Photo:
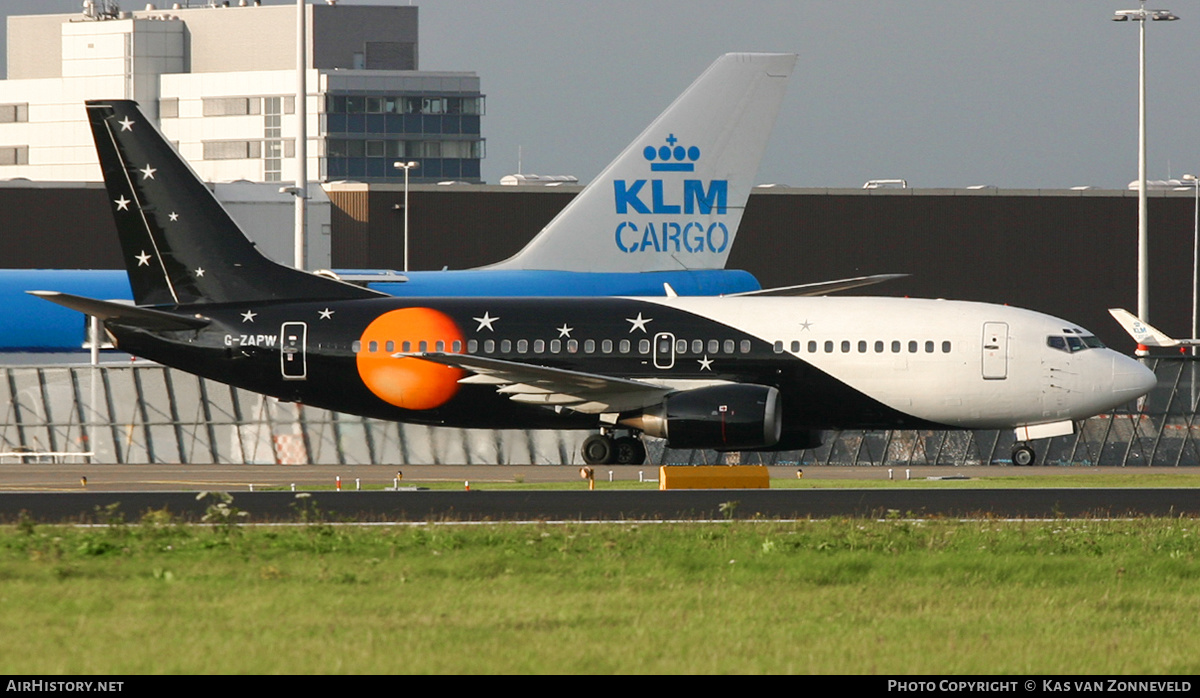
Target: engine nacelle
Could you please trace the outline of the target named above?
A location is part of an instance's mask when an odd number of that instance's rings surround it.
[[[638,417],[622,420],[623,424],[639,428],[648,435],[666,439],[669,447],[726,450],[770,448],[779,442],[782,425],[779,403],[779,392],[775,387],[750,384],[731,384],[692,389],[668,396],[662,404],[646,411]]]

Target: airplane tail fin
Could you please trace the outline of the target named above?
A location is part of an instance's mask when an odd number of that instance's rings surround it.
[[[1123,309],[1113,308],[1108,311],[1123,328],[1138,343],[1137,354],[1144,355],[1149,347],[1175,347],[1183,345],[1184,343],[1169,336],[1149,324],[1142,321],[1135,315]]]
[[[721,56],[517,255],[490,268],[628,272],[724,268],[797,55],[793,54],[756,54],[740,53]]]
[[[135,302],[139,305],[181,305],[314,298],[330,299],[376,297],[377,293],[274,263],[258,251],[208,189],[132,100],[93,100],[85,103]]]

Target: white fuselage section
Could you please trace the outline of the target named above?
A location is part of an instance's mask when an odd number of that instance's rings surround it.
[[[933,422],[964,428],[1000,428],[1084,419],[1126,403],[1148,392],[1155,384],[1154,374],[1134,359],[1100,346],[1093,336],[1072,323],[1037,312],[1005,306],[972,302],[876,297],[816,298],[670,298],[653,301],[703,315],[773,343],[780,354],[791,354],[866,395],[898,411]]]

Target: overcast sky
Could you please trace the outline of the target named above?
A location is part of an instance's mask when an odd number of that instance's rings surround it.
[[[994,185],[1006,188],[1054,188],[1087,185],[1121,189],[1137,176],[1137,24],[1110,22],[1113,10],[1137,7],[1133,0],[953,0],[825,1],[769,0],[428,0],[420,3],[421,69],[475,71],[487,96],[485,180],[492,182],[517,169],[518,146],[523,146],[525,172],[593,177],[717,56],[730,51],[796,52],[800,56],[758,180],[800,186],[858,187],[869,178],[905,178],[915,187]],[[1179,0],[1155,1],[1183,18],[1147,26],[1149,173],[1151,179],[1200,172],[1200,3]],[[0,0],[2,13],[77,12],[79,0]],[[347,4],[408,4],[382,0],[340,0]],[[141,9],[146,3],[123,0],[122,9]]]

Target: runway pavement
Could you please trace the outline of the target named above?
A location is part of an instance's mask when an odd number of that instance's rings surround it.
[[[250,522],[294,521],[299,507],[316,508],[335,521],[382,522],[719,519],[724,518],[796,518],[840,516],[929,516],[1022,518],[1158,516],[1200,516],[1200,488],[1125,489],[1103,488],[969,489],[833,489],[709,490],[661,492],[654,489],[602,489],[591,493],[572,466],[403,466],[402,486],[418,482],[445,481],[465,483],[463,489],[424,491],[355,491],[356,486],[392,485],[397,466],[114,465],[1,464],[0,469],[0,521],[12,522],[24,513],[42,522],[89,522],[114,503],[132,521],[145,511],[166,509],[184,519],[199,520],[209,502],[197,501],[198,491],[217,490],[233,493],[235,506],[250,513]],[[1050,477],[1129,470],[1117,468],[1021,468],[991,466],[975,468],[892,468],[892,477],[1042,475]],[[888,468],[806,467],[803,474],[808,479],[842,478],[887,479]],[[598,469],[597,479],[630,482],[658,476],[656,467],[608,466]],[[572,481],[578,486],[546,491],[487,489],[490,483]],[[300,491],[331,487],[340,475],[343,491],[319,490],[298,499],[290,489],[292,483]],[[797,477],[796,467],[771,468],[773,478]],[[271,486],[285,491],[262,491]]]

